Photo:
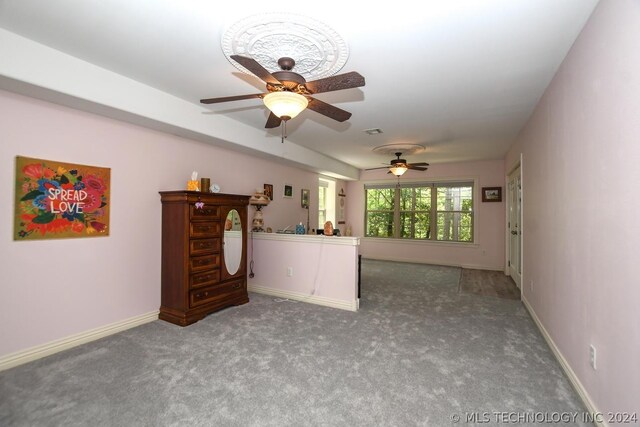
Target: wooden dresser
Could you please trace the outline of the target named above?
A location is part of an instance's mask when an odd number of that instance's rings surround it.
[[[246,276],[247,209],[249,196],[185,191],[160,191],[162,206],[162,247],[161,302],[159,318],[178,325],[184,326],[194,323],[212,312],[230,306],[248,303]]]

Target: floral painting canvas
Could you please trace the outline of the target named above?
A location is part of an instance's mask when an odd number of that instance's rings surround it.
[[[17,156],[16,165],[15,213],[14,226],[14,240],[27,240],[105,236],[109,235],[110,183],[110,168],[104,168]]]

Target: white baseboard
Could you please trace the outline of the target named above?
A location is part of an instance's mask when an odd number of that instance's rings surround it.
[[[464,268],[467,269],[488,270],[491,271],[504,271],[504,266],[495,267],[478,265],[466,264],[462,264],[442,262],[437,262],[426,260],[411,260],[404,258],[383,257],[362,255],[362,258],[365,259],[377,260],[419,264],[438,265],[443,266]]]
[[[583,386],[575,373],[572,369],[568,362],[564,357],[555,343],[537,316],[535,312],[523,295],[522,302],[546,341],[576,391],[590,414],[602,414],[596,407],[585,388]],[[608,427],[608,423],[603,419],[595,421],[595,425],[604,427]]]
[[[359,299],[352,302],[330,298],[317,296],[291,291],[286,291],[259,285],[249,284],[248,287],[248,291],[283,298],[334,308],[357,312],[359,305]]]
[[[41,345],[0,357],[0,371],[4,370],[48,356],[58,352],[72,348],[134,327],[157,320],[159,311],[151,312],[87,331],[76,334]]]

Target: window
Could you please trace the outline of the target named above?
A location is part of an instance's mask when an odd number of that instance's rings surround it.
[[[324,224],[326,221],[326,207],[327,191],[327,187],[323,186],[324,185],[319,185],[319,209],[318,218],[319,226]]]
[[[318,193],[319,197],[318,204],[319,208],[318,215],[318,228],[323,228],[326,221],[330,221],[335,225],[335,181],[322,178],[319,178],[318,185]]]
[[[393,227],[394,223],[394,190],[386,188],[374,188],[366,190],[366,223],[367,227],[366,232],[366,236],[373,237],[394,237],[394,231]]]
[[[465,242],[473,242],[473,183],[468,182],[460,183],[432,183],[404,184],[399,186],[383,185],[365,185],[365,237],[383,237],[407,239]]]

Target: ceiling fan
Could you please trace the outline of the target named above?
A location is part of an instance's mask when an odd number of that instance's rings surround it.
[[[411,169],[421,171],[427,171],[429,164],[424,162],[414,163],[409,163],[404,159],[399,158],[402,154],[401,152],[397,152],[393,154],[395,154],[397,158],[391,160],[389,166],[366,169],[364,170],[373,170],[389,168],[389,172],[399,177],[404,174],[407,170]]]
[[[365,85],[365,78],[356,72],[351,72],[307,82],[303,76],[292,71],[296,63],[292,58],[284,57],[277,60],[281,70],[271,73],[252,58],[236,55],[231,55],[232,59],[241,65],[266,83],[267,93],[263,93],[216,98],[202,99],[200,103],[209,104],[256,98],[260,98],[270,111],[265,128],[274,128],[298,115],[302,111],[307,108],[340,122],[347,120],[351,117],[351,113],[319,100],[311,96],[320,93],[360,87]],[[284,132],[282,138],[286,138]]]

